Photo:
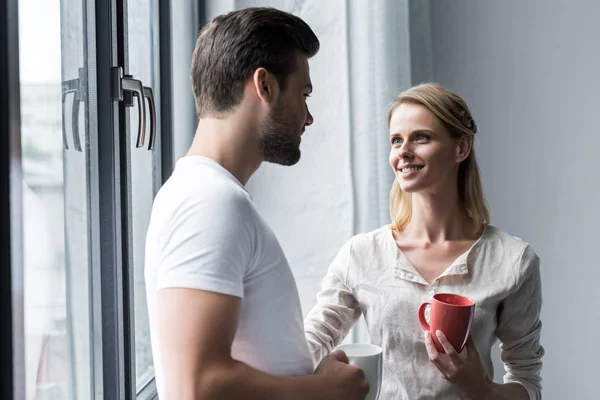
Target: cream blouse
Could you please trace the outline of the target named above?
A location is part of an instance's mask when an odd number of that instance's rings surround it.
[[[425,346],[423,332],[417,317],[419,305],[437,293],[450,292],[468,296],[476,302],[472,335],[486,373],[492,378],[494,374],[491,353],[492,346],[499,340],[502,360],[505,367],[504,383],[515,382],[524,386],[531,399],[541,399],[541,369],[544,350],[540,343],[541,320],[540,313],[542,303],[539,258],[527,243],[492,226],[488,225],[481,236],[468,251],[455,260],[431,285],[417,272],[396,244],[389,225],[374,231],[356,236],[344,245],[330,266],[317,298],[318,303],[309,313],[304,323],[306,335],[315,365],[345,339],[349,330],[363,313],[367,324],[371,342],[384,348],[383,379],[380,400],[392,400],[459,399],[466,398],[459,387],[443,379],[440,373],[429,359]]]

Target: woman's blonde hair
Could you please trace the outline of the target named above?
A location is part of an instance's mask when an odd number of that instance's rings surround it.
[[[415,86],[402,93],[398,96],[388,112],[388,128],[394,111],[402,104],[407,103],[421,105],[436,115],[448,131],[452,137],[457,138],[467,135],[473,137],[477,131],[477,126],[465,101],[461,97],[437,84],[428,83]],[[460,205],[467,217],[471,220],[474,233],[480,232],[484,225],[490,223],[490,212],[485,199],[477,163],[473,146],[469,156],[461,162],[458,172],[458,188]],[[392,223],[392,229],[400,232],[404,230],[410,221],[412,213],[412,194],[402,191],[397,180],[395,178],[390,195],[390,211]]]

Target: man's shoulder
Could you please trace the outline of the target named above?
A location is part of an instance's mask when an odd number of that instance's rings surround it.
[[[192,208],[198,211],[204,209],[211,213],[228,212],[238,209],[247,209],[251,202],[249,195],[245,190],[233,181],[208,173],[202,176],[198,176],[191,180],[188,176],[174,175],[160,188],[155,200],[155,207],[160,207],[172,210],[174,212],[181,211]]]

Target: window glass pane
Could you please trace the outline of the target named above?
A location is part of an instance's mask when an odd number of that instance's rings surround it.
[[[84,66],[84,29],[82,0],[19,0],[19,30],[23,173],[25,321],[26,383],[27,399],[90,399],[90,328],[88,274],[87,141],[85,87],[80,80]],[[68,149],[64,149],[63,132],[67,140]]]
[[[160,185],[160,111],[158,106],[160,102],[158,7],[158,2],[154,0],[128,0],[128,38],[129,72],[135,79],[141,80],[144,86],[152,88],[158,116],[157,121],[157,134],[154,151],[150,151],[148,147],[150,136],[150,110],[148,101],[146,101],[146,131],[144,147],[136,147],[139,123],[136,106],[130,109],[130,139],[129,143],[130,167],[130,191],[129,198],[131,206],[130,234],[133,268],[133,287],[135,328],[134,333],[135,340],[136,382],[139,390],[153,378],[154,370],[151,351],[149,326],[144,281],[144,255],[145,239],[154,196]]]

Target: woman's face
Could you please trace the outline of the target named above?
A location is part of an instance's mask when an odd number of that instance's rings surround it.
[[[471,141],[469,137],[454,139],[435,115],[423,106],[409,103],[401,103],[392,114],[389,130],[391,148],[389,161],[402,191],[410,193],[424,191],[432,191],[445,190],[449,184],[456,185],[458,166],[469,154]]]

